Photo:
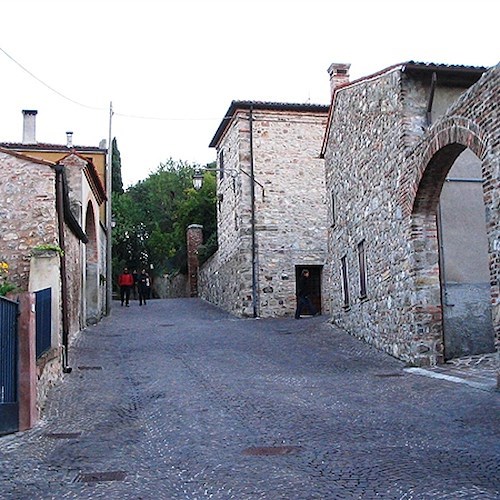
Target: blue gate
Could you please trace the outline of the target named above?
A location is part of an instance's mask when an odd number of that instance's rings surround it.
[[[51,345],[51,288],[48,288],[35,292],[36,327],[36,355],[37,359],[43,354],[50,349]]]
[[[0,297],[0,435],[18,431],[19,420],[18,415],[19,411],[18,400],[18,322],[18,303]]]

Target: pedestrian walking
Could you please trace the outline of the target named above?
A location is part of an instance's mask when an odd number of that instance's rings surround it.
[[[134,300],[137,300],[138,298],[138,291],[137,287],[138,275],[137,270],[134,270],[132,273],[133,278],[134,282],[132,289],[132,296]]]
[[[137,283],[139,298],[139,305],[142,306],[143,304],[146,305],[146,299],[149,298],[150,283],[150,279],[148,274],[144,268],[141,273],[138,277]]]
[[[310,273],[308,269],[303,269],[300,276],[298,284],[297,295],[297,306],[295,314],[295,319],[300,319],[301,314],[305,307],[312,316],[316,315],[317,311],[310,298],[311,290]]]
[[[125,302],[126,307],[129,307],[130,292],[134,284],[133,275],[129,272],[128,268],[124,268],[123,273],[119,275],[118,282],[120,289],[120,293],[121,307]]]

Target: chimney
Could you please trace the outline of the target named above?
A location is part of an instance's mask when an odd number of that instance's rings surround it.
[[[69,148],[73,148],[73,132],[71,131],[67,131],[66,134],[67,138],[67,142],[66,147]]]
[[[23,110],[23,144],[36,144],[36,116],[38,112],[37,110]]]
[[[328,72],[330,76],[330,89],[332,95],[336,88],[344,84],[349,82],[349,74],[350,64],[340,63],[332,63],[328,69]]]

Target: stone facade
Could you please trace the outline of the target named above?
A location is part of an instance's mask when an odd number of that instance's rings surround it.
[[[218,185],[218,252],[201,268],[198,283],[200,296],[239,316],[246,317],[290,316],[295,312],[296,274],[300,266],[313,266],[319,278],[326,258],[326,211],[324,165],[319,153],[328,111],[326,106],[237,101],[232,103],[211,144],[217,149]],[[328,310],[328,303],[323,300],[323,311]],[[318,301],[322,295],[318,284]],[[252,168],[255,182],[251,180]],[[252,197],[254,201],[254,213],[252,209]]]
[[[326,186],[330,202],[327,275],[333,321],[347,330],[395,356],[418,366],[443,362],[443,311],[441,296],[438,206],[445,179],[458,156],[468,147],[481,161],[490,269],[490,287],[493,323],[498,337],[499,327],[498,275],[499,271],[499,112],[499,68],[491,69],[475,84],[469,77],[479,78],[484,69],[410,64],[397,66],[336,89],[333,96],[331,115],[323,148],[326,165]],[[432,89],[431,76],[434,71],[437,75],[437,86],[433,94],[435,101],[432,111],[428,113]]]
[[[0,184],[0,227],[1,259],[7,261],[10,267],[9,279],[24,291],[28,289],[30,262],[30,252],[35,246],[43,244],[58,244],[57,216],[55,218],[55,169],[47,162],[35,161],[0,149],[0,163],[2,170],[2,178]]]
[[[0,239],[1,259],[9,263],[9,280],[17,286],[19,292],[32,291],[52,287],[52,347],[37,360],[37,405],[42,406],[48,390],[58,379],[69,361],[63,357],[67,354],[70,341],[88,323],[90,306],[89,296],[96,297],[92,312],[98,319],[104,314],[105,290],[101,283],[100,276],[105,274],[105,253],[100,242],[105,241],[105,235],[99,223],[99,205],[105,200],[105,193],[97,174],[88,160],[71,153],[56,163],[38,158],[33,158],[12,150],[0,148],[0,165],[2,169],[2,178],[0,182]],[[51,245],[62,248],[63,252],[49,251],[49,256],[39,256],[36,247]]]

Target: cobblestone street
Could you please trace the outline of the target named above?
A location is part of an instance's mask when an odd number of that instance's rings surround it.
[[[4,499],[260,499],[497,499],[500,495],[500,393],[407,371],[404,364],[332,327],[323,316],[310,319],[240,320],[198,299],[153,300],[141,308],[135,300],[128,309],[114,305],[112,315],[81,333],[70,349],[70,364],[73,369],[51,393],[41,420],[33,430],[0,438],[0,497]]]

